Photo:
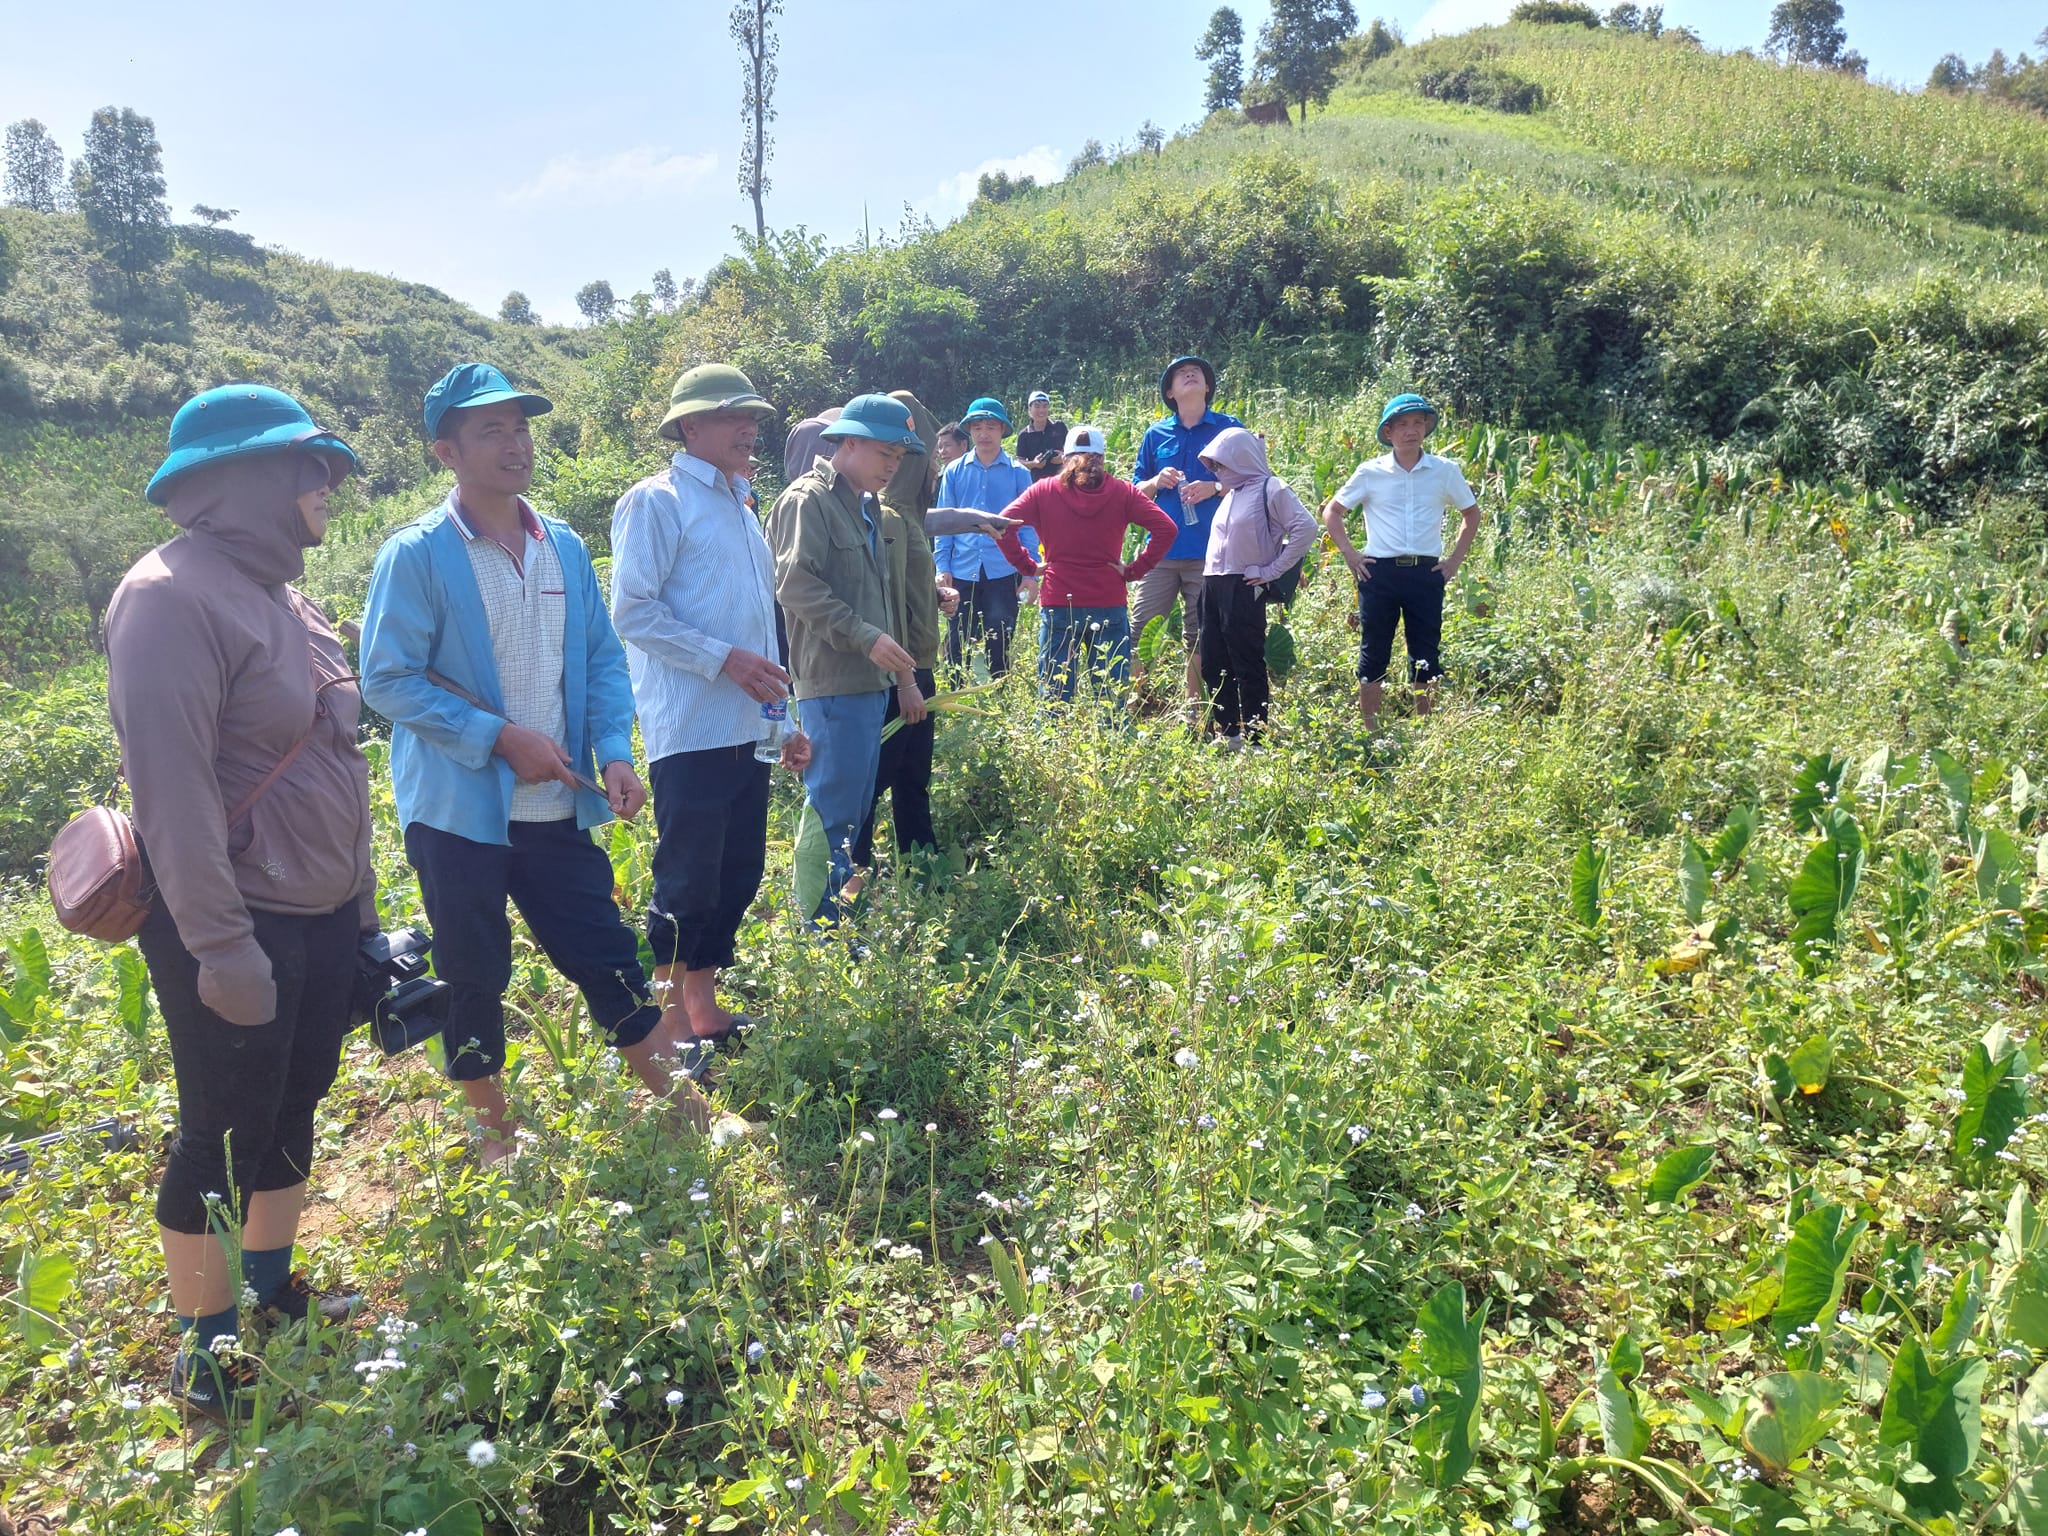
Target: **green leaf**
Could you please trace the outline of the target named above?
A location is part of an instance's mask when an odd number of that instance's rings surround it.
[[[1665,1155],[1653,1168],[1645,1192],[1645,1199],[1652,1203],[1673,1204],[1704,1180],[1712,1166],[1715,1156],[1713,1145],[1701,1143],[1685,1146]]]
[[[1755,805],[1736,807],[1731,811],[1712,847],[1712,855],[1715,868],[1724,875],[1733,871],[1752,843],[1760,822],[1760,811]]]
[[[147,1030],[147,1003],[150,987],[146,965],[137,949],[131,945],[122,945],[110,950],[109,961],[117,983],[116,1018],[132,1036],[141,1037]]]
[[[2048,1364],[2041,1365],[2030,1379],[2011,1421],[2010,1440],[2012,1465],[2017,1469],[2029,1469],[2016,1478],[2013,1488],[2014,1513],[2021,1536],[2048,1536]]]
[[[1961,1082],[1964,1096],[1952,1133],[1952,1156],[1959,1167],[1981,1173],[1987,1170],[2026,1116],[2028,1097],[2023,1081],[2032,1068],[2029,1054],[2012,1046],[2002,1026],[1995,1026],[1966,1055]]]
[[[1275,682],[1284,681],[1298,666],[1298,650],[1290,628],[1283,622],[1276,622],[1268,629],[1265,644],[1265,653],[1269,674]]]
[[[1706,902],[1711,886],[1705,852],[1691,836],[1685,836],[1682,841],[1678,881],[1680,901],[1688,922],[1698,926],[1703,920]]]
[[[1956,1353],[1969,1341],[1981,1310],[1985,1292],[1986,1266],[1982,1259],[1955,1275],[1939,1324],[1927,1338],[1928,1351],[1936,1359]]]
[[[1783,1283],[1780,1275],[1773,1273],[1760,1276],[1735,1295],[1715,1304],[1705,1319],[1705,1328],[1718,1332],[1745,1326],[1768,1314],[1782,1293]]]
[[[1962,1509],[1963,1498],[1957,1482],[1972,1466],[1981,1434],[1980,1405],[1987,1364],[1980,1358],[1960,1358],[1938,1371],[1932,1369],[1915,1339],[1908,1335],[1895,1357],[1884,1403],[1879,1438],[1882,1445],[1910,1444],[1914,1459],[1932,1475],[1929,1481],[1899,1482],[1900,1491],[1916,1514],[1950,1514]]]
[[[1771,1317],[1772,1332],[1782,1349],[1794,1347],[1794,1336],[1813,1326],[1825,1333],[1832,1325],[1851,1259],[1868,1223],[1862,1219],[1849,1220],[1844,1205],[1832,1203],[1808,1210],[1796,1224],[1786,1250],[1781,1295]]]
[[[2000,829],[1986,827],[1971,830],[1969,834],[1973,868],[1980,900],[1995,909],[2013,911],[2024,905],[2023,871],[2024,859],[2012,838]]]
[[[806,798],[800,807],[798,828],[793,852],[793,884],[796,916],[800,922],[808,920],[821,907],[830,884],[830,853],[827,835],[819,814]]]
[[[1832,1043],[1826,1034],[1816,1034],[1807,1038],[1785,1059],[1787,1072],[1793,1085],[1801,1095],[1810,1096],[1818,1094],[1826,1085],[1832,1069]]]
[[[1809,757],[1795,775],[1789,811],[1795,827],[1802,831],[1819,824],[1824,813],[1837,807],[1848,765],[1844,759],[1825,753]]]
[[[1814,1372],[1801,1370],[1774,1374],[1755,1384],[1754,1391],[1759,1407],[1745,1426],[1742,1437],[1744,1446],[1774,1475],[1784,1476],[1795,1460],[1819,1442],[1826,1430],[1826,1421],[1840,1398],[1841,1388]]]
[[[1021,1439],[1022,1454],[1027,1462],[1040,1463],[1054,1459],[1060,1455],[1063,1448],[1063,1437],[1057,1426],[1041,1425],[1028,1430]]]
[[[1595,1402],[1603,1444],[1607,1455],[1634,1461],[1648,1448],[1651,1436],[1650,1427],[1638,1407],[1634,1393],[1628,1388],[1610,1360],[1601,1366],[1596,1379]]]
[[[1012,1253],[1008,1245],[999,1239],[986,1244],[992,1267],[1005,1301],[1013,1317],[1020,1320],[1030,1314],[1029,1301],[1022,1264]]]
[[[1797,962],[1809,975],[1820,968],[1839,940],[1840,921],[1854,900],[1864,866],[1867,848],[1860,826],[1846,810],[1831,808],[1821,812],[1816,824],[1822,833],[1819,841],[1810,849],[1788,892],[1788,901],[1796,921],[1791,940]]]
[[[1599,928],[1602,915],[1602,890],[1607,863],[1606,853],[1595,848],[1589,837],[1582,842],[1572,864],[1570,876],[1570,900],[1573,913],[1581,927],[1589,931]]]
[[[1973,797],[1972,778],[1967,769],[1947,751],[1936,747],[1929,753],[1940,785],[1950,804],[1953,830],[1960,836],[1967,830]]]
[[[56,1336],[55,1319],[72,1288],[75,1271],[71,1260],[60,1255],[38,1254],[32,1249],[23,1248],[17,1268],[15,1292],[11,1299],[16,1329],[30,1349],[39,1349]]]
[[[1483,1383],[1481,1352],[1484,1313],[1467,1317],[1464,1287],[1454,1280],[1441,1287],[1423,1306],[1416,1321],[1420,1334],[1417,1348],[1422,1364],[1449,1387],[1450,1397],[1436,1401],[1431,1412],[1414,1427],[1414,1443],[1430,1460],[1431,1482],[1439,1490],[1459,1483],[1473,1464]]]
[[[0,995],[0,1007],[16,1022],[27,1020],[32,1014],[36,1001],[48,994],[52,975],[49,956],[39,931],[30,926],[4,945],[13,965],[13,980],[7,992]]]

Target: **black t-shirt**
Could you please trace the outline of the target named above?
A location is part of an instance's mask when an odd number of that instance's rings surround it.
[[[1027,427],[1018,434],[1013,456],[1019,463],[1034,460],[1047,451],[1058,453],[1063,449],[1068,432],[1068,426],[1058,419],[1050,419],[1043,430]],[[1034,480],[1043,479],[1056,472],[1056,467],[1031,467]]]

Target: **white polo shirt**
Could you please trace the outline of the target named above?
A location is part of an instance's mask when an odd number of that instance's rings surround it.
[[[1362,553],[1373,559],[1405,555],[1442,558],[1445,510],[1461,513],[1476,501],[1457,464],[1424,451],[1413,470],[1401,470],[1392,452],[1360,464],[1334,496],[1345,508],[1363,510],[1367,539]]]

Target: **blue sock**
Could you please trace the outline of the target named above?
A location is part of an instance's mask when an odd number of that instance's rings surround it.
[[[213,1339],[218,1336],[239,1334],[238,1309],[231,1307],[222,1311],[194,1316],[178,1315],[178,1321],[182,1330],[194,1336],[184,1352],[189,1366],[200,1354],[211,1355]]]
[[[242,1272],[245,1284],[255,1295],[259,1305],[272,1301],[282,1289],[289,1273],[292,1248],[288,1245],[281,1248],[266,1250],[243,1249],[241,1255]]]

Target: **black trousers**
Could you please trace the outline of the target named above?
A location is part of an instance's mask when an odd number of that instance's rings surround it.
[[[511,822],[508,845],[479,843],[415,821],[404,829],[406,853],[419,878],[423,903],[432,933],[435,974],[453,989],[442,1038],[450,1076],[459,1082],[493,1076],[504,1067],[503,996],[511,980],[512,939],[506,901],[510,898],[554,967],[581,990],[594,1020],[614,1046],[633,1046],[650,1035],[660,1019],[639,960],[638,942],[613,898],[614,876],[609,858],[571,818],[547,822]]]
[[[1009,665],[1008,646],[1019,619],[1019,579],[1015,574],[990,576],[979,580],[954,579],[961,596],[960,606],[950,624],[947,637],[947,656],[949,664],[957,669],[965,666],[968,645],[986,644],[991,678],[1004,677]]]
[[[1199,644],[1201,673],[1206,690],[1212,695],[1211,728],[1222,735],[1243,734],[1255,740],[1265,726],[1271,696],[1265,654],[1266,614],[1257,590],[1240,575],[1207,575],[1202,596],[1203,620]]]
[[[935,717],[929,713],[919,725],[903,725],[883,739],[874,797],[852,851],[853,864],[859,868],[872,863],[875,828],[880,797],[885,792],[890,794],[896,847],[937,850],[929,795],[935,739]],[[936,691],[932,671],[920,669],[914,674],[920,691],[929,699]],[[884,721],[884,731],[900,714],[897,692],[892,689]]]
[[[179,1123],[156,1199],[157,1221],[171,1231],[196,1235],[208,1232],[207,1194],[239,1202],[238,1219],[246,1220],[250,1194],[292,1187],[307,1180],[313,1163],[315,1108],[333,1085],[346,1032],[359,932],[359,907],[354,901],[332,913],[312,917],[252,910],[256,942],[270,959],[279,1005],[273,1021],[249,1028],[222,1019],[199,1000],[199,962],[185,948],[161,898],[139,932],[139,941],[168,1035],[179,1099]]]
[[[754,742],[735,746],[678,753],[651,762],[650,779],[658,837],[653,867],[654,891],[646,922],[646,935],[656,963],[697,970],[734,964],[736,935],[763,877],[772,769],[754,757]]]

